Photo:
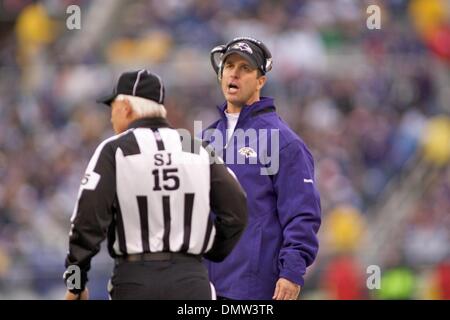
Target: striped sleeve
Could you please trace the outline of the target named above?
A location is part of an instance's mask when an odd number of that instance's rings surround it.
[[[71,227],[69,237],[69,251],[65,263],[66,269],[74,265],[79,267],[81,271],[81,288],[70,289],[75,293],[83,290],[87,281],[87,273],[90,268],[90,263],[92,258],[100,249],[100,244],[106,237],[109,226],[113,218],[112,213],[112,208],[115,197],[116,189],[116,181],[114,151],[110,144],[105,141],[96,150],[89,163],[84,177],[81,182],[78,199],[71,220]],[[65,280],[67,286],[67,272],[65,272]]]
[[[216,233],[212,248],[204,256],[211,261],[218,262],[223,261],[231,252],[237,243],[244,231],[248,221],[247,210],[246,195],[243,189],[231,172],[223,163],[218,162],[210,164],[211,177],[210,202],[212,211],[214,212],[214,224],[216,229]]]

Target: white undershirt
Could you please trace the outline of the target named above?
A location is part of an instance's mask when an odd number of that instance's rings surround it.
[[[234,131],[239,117],[239,113],[228,113],[225,109],[225,113],[227,120],[227,141],[229,141]]]

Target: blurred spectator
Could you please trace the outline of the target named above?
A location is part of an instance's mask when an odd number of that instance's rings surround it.
[[[450,300],[450,262],[446,261],[441,263],[437,265],[435,272],[435,279],[437,291],[437,299],[446,300]]]
[[[345,253],[354,252],[358,247],[358,245],[362,242],[364,234],[364,228],[365,228],[362,215],[354,208],[347,206],[339,206],[334,209],[329,211],[324,221],[325,239],[325,244],[330,252]]]
[[[389,300],[405,300],[414,299],[415,285],[416,278],[412,270],[408,268],[404,267],[395,267],[388,270],[383,270],[382,274],[381,283],[381,288],[376,291],[377,294],[380,299]]]
[[[356,300],[365,299],[366,297],[364,290],[365,282],[361,268],[356,260],[351,255],[343,256],[339,256],[331,260],[324,272],[322,276],[322,285],[326,292],[326,298],[333,300]]]
[[[426,160],[435,165],[440,166],[444,166],[448,164],[450,160],[450,118],[447,116],[440,116],[434,118],[429,121],[423,138],[423,146],[424,156]]]

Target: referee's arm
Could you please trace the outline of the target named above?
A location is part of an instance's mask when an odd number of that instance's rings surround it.
[[[216,161],[210,165],[211,175],[211,179],[210,200],[211,208],[215,214],[214,224],[216,229],[216,233],[212,248],[205,254],[205,258],[215,262],[223,261],[227,255],[231,253],[232,250],[237,243],[243,232],[247,224],[247,205],[245,193],[238,181],[230,173],[227,168],[223,163],[216,163]]]
[[[106,237],[108,228],[112,220],[112,214],[111,209],[115,197],[116,189],[115,165],[114,154],[110,145],[108,144],[99,146],[90,161],[84,178],[80,186],[79,197],[71,222],[72,222],[69,240],[69,251],[65,263],[66,269],[70,266],[75,265],[79,267],[81,272],[81,287],[68,290],[73,293],[79,293],[84,290],[87,280],[87,273],[90,268],[90,263],[92,258],[100,249],[100,244]],[[65,281],[67,281],[69,274],[65,273]]]

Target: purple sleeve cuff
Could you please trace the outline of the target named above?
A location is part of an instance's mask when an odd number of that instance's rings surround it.
[[[303,287],[304,285],[304,279],[302,275],[300,275],[296,272],[292,272],[288,270],[284,270],[280,271],[280,278],[284,278]]]

